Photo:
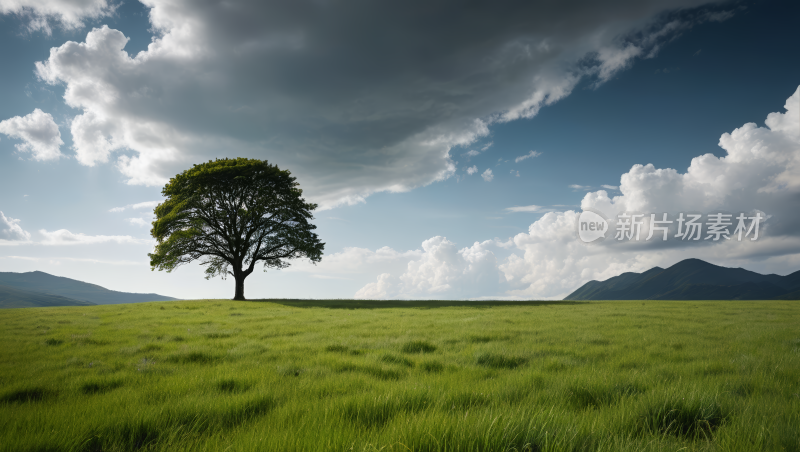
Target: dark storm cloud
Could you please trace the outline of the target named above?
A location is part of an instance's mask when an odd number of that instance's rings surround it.
[[[65,43],[38,68],[43,80],[67,85],[66,102],[85,111],[71,126],[79,160],[89,165],[109,159],[110,153],[125,148],[135,151],[133,158],[123,157],[117,164],[132,183],[157,184],[188,162],[224,155],[251,155],[267,158],[292,169],[308,187],[310,194],[328,206],[341,202],[355,202],[378,190],[402,191],[451,176],[455,170],[449,151],[453,146],[466,145],[488,133],[488,124],[532,116],[543,106],[565,97],[584,77],[602,83],[637,57],[645,57],[682,28],[707,16],[709,11],[691,10],[708,1],[669,1],[559,2],[449,2],[295,1],[275,2],[145,1],[151,9],[151,22],[160,35],[148,50],[132,58],[122,51],[126,39],[115,30],[99,29],[91,32],[85,44]]]

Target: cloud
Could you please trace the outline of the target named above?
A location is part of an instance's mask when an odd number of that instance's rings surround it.
[[[467,171],[468,175],[472,175],[478,172],[478,169],[476,165],[471,166],[473,167],[468,167],[466,171]]]
[[[6,217],[2,211],[0,211],[0,244],[17,244],[31,241],[31,234],[23,229],[19,224],[20,220]]]
[[[493,180],[494,176],[492,172],[492,170],[487,168],[481,175],[481,177],[485,180],[483,181],[489,182]]]
[[[516,157],[515,159],[515,163],[518,163],[527,159],[540,156],[542,153],[540,152],[531,150],[528,154],[521,156]]]
[[[0,256],[0,259],[4,258],[37,262],[55,263],[60,265],[60,261],[77,262],[110,265],[122,265],[145,266],[149,266],[149,262],[145,261],[135,262],[137,261],[115,260],[108,260],[87,258],[57,257],[40,257],[40,258],[24,256]]]
[[[30,32],[40,30],[49,35],[53,34],[51,24],[55,23],[66,29],[72,29],[84,27],[83,19],[96,19],[112,15],[118,5],[110,4],[105,0],[0,0],[0,14],[15,14],[28,20],[27,28]]]
[[[130,236],[113,236],[97,235],[93,236],[80,233],[73,233],[65,229],[57,230],[51,232],[43,229],[38,231],[43,237],[43,240],[36,242],[31,241],[31,234],[23,229],[19,224],[20,220],[7,217],[0,210],[0,245],[38,244],[45,245],[74,245],[89,244],[112,243],[150,244],[154,241],[147,239],[137,239]],[[135,220],[145,221],[140,219],[131,219]]]
[[[542,206],[532,205],[528,205],[530,206],[515,206],[504,209],[509,212],[538,212],[542,210]]]
[[[726,11],[719,11],[709,12],[705,15],[705,19],[712,22],[723,22],[733,17],[735,12],[728,10]]]
[[[469,151],[465,153],[461,154],[461,156],[464,156],[468,158],[474,157],[487,150],[493,145],[493,142],[489,142],[480,149],[480,151],[472,150]]]
[[[79,245],[109,243],[114,243],[149,244],[154,241],[147,239],[137,239],[130,236],[122,236],[88,235],[81,233],[73,233],[65,229],[53,231],[48,231],[43,229],[38,231],[45,238],[40,243],[43,245]]]
[[[660,263],[657,258],[639,259],[634,251],[612,255],[596,253],[577,240],[574,228],[577,213],[569,211],[564,213],[547,213],[530,227],[529,233],[519,234],[505,243],[497,239],[474,243],[471,247],[460,248],[442,236],[433,237],[423,242],[423,252],[407,260],[405,268],[381,272],[374,281],[366,284],[354,294],[355,298],[378,299],[414,299],[491,298],[560,299],[590,278],[605,279],[625,271],[642,271]],[[495,251],[512,254],[501,260]]]
[[[604,190],[587,193],[581,203],[581,208],[598,210],[611,219],[622,212],[667,213],[675,220],[678,212],[765,212],[772,217],[762,227],[761,236],[757,242],[735,241],[690,243],[678,240],[667,241],[667,247],[651,243],[649,247],[606,239],[600,246],[585,246],[575,239],[576,212],[548,213],[532,225],[527,233],[518,235],[513,239],[517,248],[524,251],[523,256],[513,255],[500,266],[510,284],[508,294],[561,297],[591,279],[602,280],[625,271],[642,271],[657,265],[665,267],[689,257],[696,257],[723,265],[743,266],[768,273],[800,267],[800,217],[795,208],[800,191],[800,113],[800,87],[785,103],[786,113],[770,113],[764,129],[750,123],[720,137],[719,145],[727,152],[723,158],[708,154],[694,158],[685,174],[672,169],[658,169],[651,165],[635,165],[621,177],[620,195],[610,198]]]
[[[770,113],[765,122],[767,127],[759,127],[754,123],[748,123],[730,133],[723,133],[718,144],[727,154],[719,158],[710,153],[693,158],[687,172],[682,174],[671,168],[657,169],[651,164],[633,166],[630,171],[621,176],[620,195],[610,198],[604,190],[587,194],[581,203],[582,208],[595,208],[611,216],[624,211],[660,212],[699,211],[707,212],[718,209],[748,212],[755,209],[778,214],[790,224],[799,218],[786,206],[795,205],[800,189],[800,120],[800,86],[785,103],[786,113]],[[782,226],[781,231],[791,231]]]
[[[589,186],[580,185],[576,184],[572,184],[568,187],[571,188],[575,191],[580,190],[588,190],[592,188]]]
[[[601,63],[598,69],[598,80],[595,84],[598,85],[608,80],[620,71],[628,67],[632,62],[633,58],[641,55],[642,49],[634,44],[629,44],[623,48],[615,47],[609,47],[600,49],[597,54],[597,58]]]
[[[314,274],[310,276],[313,277],[311,278],[330,280],[350,280],[350,278],[338,277],[329,275],[319,274]]]
[[[362,292],[374,298],[434,296],[438,298],[457,298],[467,291],[474,296],[490,296],[547,299],[560,299],[590,280],[604,280],[628,271],[640,272],[656,266],[667,267],[687,258],[700,258],[719,265],[741,267],[760,272],[785,274],[800,268],[800,215],[796,208],[800,192],[800,92],[800,86],[785,104],[785,112],[768,114],[765,128],[749,123],[721,136],[718,144],[727,152],[723,158],[708,154],[694,158],[685,174],[672,169],[638,164],[621,176],[620,195],[611,198],[605,190],[586,193],[581,203],[582,210],[592,209],[601,212],[611,220],[609,239],[590,245],[584,244],[577,237],[576,226],[579,213],[573,210],[546,213],[529,227],[527,232],[518,234],[506,243],[497,239],[472,246],[472,251],[455,251],[455,245],[441,237],[434,237],[423,243],[424,251],[420,258],[410,262],[404,272],[381,274],[379,280],[364,287]],[[613,240],[615,215],[625,212],[666,213],[674,220],[679,212],[717,213],[764,212],[769,219],[761,225],[759,240],[683,241],[679,240],[630,242]],[[485,255],[484,263],[468,278],[463,278],[466,255]],[[508,212],[542,212],[540,205],[507,207]],[[498,270],[503,276],[496,285],[471,286],[473,280],[492,281]],[[492,250],[491,259],[486,253],[491,246],[511,251],[507,257],[499,259]]]
[[[159,204],[163,202],[163,201],[158,200],[160,201],[150,201],[137,203],[130,206],[134,209],[153,209]]]
[[[391,275],[388,273],[381,273],[378,277],[376,282],[367,284],[356,292],[354,296],[355,299],[386,299],[392,291],[393,287],[393,284],[391,280]]]
[[[305,261],[300,261],[285,271],[296,271],[320,274],[348,274],[357,275],[367,270],[378,268],[383,268],[396,270],[412,259],[417,258],[423,253],[419,250],[412,250],[400,252],[388,247],[383,247],[373,251],[367,248],[353,247],[346,247],[343,251],[326,255],[319,264],[313,265]]]
[[[539,4],[522,2],[500,9],[489,3],[452,6],[419,1],[398,3],[321,3],[309,0],[285,4],[241,1],[200,3],[184,0],[148,0],[149,18],[156,37],[145,51],[130,56],[124,49],[129,38],[107,26],[90,31],[83,42],[69,42],[51,50],[49,58],[36,64],[37,75],[48,84],[64,84],[64,102],[80,111],[70,125],[77,160],[84,165],[114,164],[130,184],[162,185],[172,176],[195,163],[222,156],[258,157],[292,170],[309,198],[326,208],[357,203],[376,192],[402,192],[454,176],[453,150],[467,148],[489,134],[491,124],[532,117],[542,108],[568,96],[582,79],[602,82],[668,38],[663,21],[694,21],[691,8],[710,2],[702,0],[656,0],[644,3],[625,1]],[[446,12],[449,18],[447,27],[432,19]],[[481,27],[473,27],[476,16],[483,18]]]
[[[517,176],[515,177],[520,177],[520,174],[518,170],[510,170],[510,174]]]
[[[602,187],[609,190],[618,190],[619,188],[619,186],[605,185],[601,185],[601,187]]]
[[[398,277],[394,277],[389,273],[381,273],[375,282],[366,285],[356,292],[355,297],[371,299],[398,298],[427,298],[443,296],[448,297],[472,297],[495,293],[502,276],[497,268],[497,261],[494,254],[489,248],[494,245],[494,241],[476,242],[470,247],[459,249],[445,237],[437,236],[422,242],[423,253],[418,258],[409,262],[404,272]]]
[[[145,202],[142,202],[134,204],[130,204],[122,207],[116,207],[109,209],[109,212],[112,212],[116,213],[125,211],[127,209],[142,210],[144,209],[149,210],[153,210],[159,204],[164,201],[149,201]]]
[[[127,221],[133,225],[143,227],[150,227],[151,225],[151,221],[146,218],[129,218],[125,220]]]
[[[31,152],[34,159],[40,161],[55,160],[63,156],[60,151],[60,146],[64,144],[58,127],[51,115],[37,108],[33,112],[23,117],[16,116],[0,122],[0,132],[10,137],[22,140],[24,142],[14,145],[19,152]]]

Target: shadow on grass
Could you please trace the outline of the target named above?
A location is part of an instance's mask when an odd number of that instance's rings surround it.
[[[141,416],[136,419],[119,420],[97,429],[82,441],[80,446],[68,449],[83,452],[91,452],[112,451],[131,452],[143,450],[173,450],[172,445],[173,441],[188,437],[195,439],[204,435],[239,428],[242,424],[255,420],[271,411],[279,406],[279,400],[274,397],[261,395],[254,397],[243,403],[233,406],[202,411],[163,411],[156,416]]]
[[[41,401],[52,394],[52,392],[40,387],[29,388],[21,389],[9,392],[0,396],[0,403],[13,403],[36,402]]]
[[[426,309],[450,307],[461,307],[484,308],[516,306],[533,306],[570,305],[589,304],[585,301],[567,301],[553,300],[549,301],[539,300],[516,301],[498,300],[481,300],[477,301],[463,300],[356,300],[342,299],[320,300],[278,299],[247,300],[253,302],[265,302],[301,308],[357,309],[404,308],[413,308]]]

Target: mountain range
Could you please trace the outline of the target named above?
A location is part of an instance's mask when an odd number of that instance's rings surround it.
[[[24,273],[0,272],[0,308],[36,307],[57,306],[83,306],[101,304],[117,304],[176,300],[176,298],[150,293],[129,293],[110,290],[97,285],[57,276],[38,271]]]
[[[641,273],[627,272],[604,281],[589,281],[566,297],[565,300],[744,300],[800,299],[800,270],[783,277],[775,274],[764,275],[740,268],[731,268],[714,265],[699,259],[686,259],[666,269],[656,267]]]

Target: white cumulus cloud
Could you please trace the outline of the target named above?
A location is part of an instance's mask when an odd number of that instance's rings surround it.
[[[491,169],[487,168],[481,175],[481,176],[484,180],[484,181],[488,182],[492,181],[494,177],[493,173]]]
[[[31,234],[23,229],[19,224],[21,220],[6,217],[2,211],[0,211],[0,244],[17,244],[21,242],[28,242],[31,238]]]
[[[27,28],[31,31],[41,30],[50,36],[52,32],[52,25],[57,24],[66,29],[73,29],[83,27],[85,18],[95,19],[109,16],[114,13],[117,5],[111,4],[106,0],[0,0],[0,14],[13,14],[21,16],[28,20]]]
[[[468,175],[472,175],[478,172],[478,169],[476,165],[471,166],[473,167],[468,167],[466,171],[467,171]]]
[[[54,160],[63,156],[60,151],[60,146],[64,144],[58,126],[51,115],[37,108],[33,112],[23,117],[16,116],[0,122],[0,132],[10,137],[22,140],[23,142],[15,145],[18,151],[32,153],[34,159],[39,161]]]
[[[471,246],[460,249],[452,242],[439,235],[422,242],[423,251],[417,258],[409,261],[404,272],[397,278],[388,273],[381,273],[375,282],[365,285],[355,294],[355,298],[430,298],[475,297],[496,293],[502,276],[497,267],[497,260],[490,248],[495,245],[494,241],[476,242]]]
[[[391,275],[388,273],[381,273],[378,277],[376,282],[367,284],[355,293],[354,298],[359,299],[386,299],[392,293],[393,287]]]

